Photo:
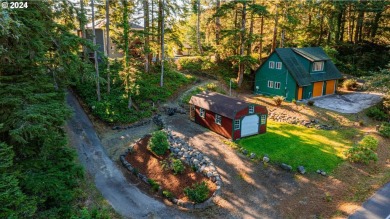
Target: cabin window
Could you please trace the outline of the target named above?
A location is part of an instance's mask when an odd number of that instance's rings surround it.
[[[275,62],[273,61],[269,61],[269,67],[270,69],[274,69],[275,67]]]
[[[282,69],[282,62],[276,62],[276,69]]]
[[[325,62],[314,62],[313,65],[312,69],[314,71],[312,72],[317,71],[323,71],[324,63]]]
[[[234,120],[234,130],[239,130],[240,128],[240,120]]]
[[[273,81],[268,81],[268,88],[273,88]]]
[[[275,82],[275,89],[280,89],[280,82]]]
[[[215,117],[215,123],[219,125],[221,125],[222,118],[221,115],[216,114]]]
[[[254,106],[252,105],[250,106],[249,107],[249,113],[252,114],[254,113]]]
[[[202,108],[200,108],[200,117],[205,118],[205,110]]]
[[[264,115],[261,115],[261,124],[266,124],[266,117],[268,116]]]

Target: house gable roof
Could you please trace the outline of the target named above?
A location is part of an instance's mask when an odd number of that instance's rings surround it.
[[[200,107],[218,114],[231,119],[234,119],[237,112],[253,104],[234,98],[223,95],[218,93],[212,92],[202,92],[202,93],[195,95],[192,96],[189,102],[189,103]]]
[[[284,64],[292,76],[299,86],[309,86],[312,82],[330,80],[339,79],[343,77],[337,68],[321,47],[307,47],[305,48],[275,48],[274,54],[275,52]],[[298,56],[302,56],[312,62],[317,61],[324,61],[325,65],[324,68],[325,72],[311,74],[303,65],[298,59]],[[265,62],[258,68],[260,69],[266,62]]]
[[[311,84],[311,80],[310,73],[303,67],[301,63],[297,60],[296,55],[292,49],[290,48],[278,48],[274,50],[278,55],[279,57],[285,65],[294,79],[295,79],[299,86],[306,86]]]

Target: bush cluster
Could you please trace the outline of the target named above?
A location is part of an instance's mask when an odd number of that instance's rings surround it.
[[[379,133],[383,136],[389,138],[390,138],[390,123],[382,123],[379,129]]]
[[[174,175],[178,174],[182,174],[184,172],[185,168],[184,164],[182,162],[180,159],[176,159],[171,156],[166,159],[162,161],[161,162],[162,167],[166,170],[172,170],[174,173]]]
[[[357,87],[357,81],[354,79],[348,79],[343,82],[343,87],[348,90],[355,90]]]
[[[204,181],[200,183],[196,183],[191,186],[191,188],[187,187],[184,190],[185,195],[192,201],[196,203],[200,203],[204,201],[208,198],[209,189]]]
[[[157,192],[159,190],[160,186],[156,181],[152,179],[149,179],[147,180],[148,182],[151,186],[153,191]]]
[[[281,96],[277,96],[273,97],[273,100],[276,106],[280,106],[285,99],[285,97]]]
[[[169,145],[166,132],[161,131],[157,131],[153,133],[148,145],[149,150],[158,155],[163,155],[169,149]]]
[[[388,119],[388,115],[384,112],[378,107],[374,107],[370,108],[367,112],[366,115],[371,118],[378,121],[386,121]]]
[[[370,161],[377,161],[378,159],[377,155],[375,152],[378,146],[378,140],[371,136],[365,136],[359,143],[348,150],[345,154],[347,158],[350,162],[358,162],[366,164],[369,164]]]

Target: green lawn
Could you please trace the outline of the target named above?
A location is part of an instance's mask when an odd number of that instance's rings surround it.
[[[343,154],[344,151],[351,147],[352,143],[350,139],[358,133],[358,131],[354,129],[325,131],[327,130],[321,130],[283,123],[277,123],[272,121],[268,121],[266,133],[241,139],[237,143],[242,147],[246,149],[250,152],[253,152],[260,156],[267,154],[272,162],[281,163],[285,163],[292,166],[295,171],[298,166],[303,165],[307,171],[312,172],[321,169],[330,172],[340,164],[345,158]]]

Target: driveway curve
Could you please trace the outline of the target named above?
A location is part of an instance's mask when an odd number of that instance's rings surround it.
[[[67,96],[67,102],[74,112],[73,116],[68,122],[66,128],[71,143],[77,150],[79,160],[88,172],[94,179],[97,188],[105,198],[119,214],[126,218],[175,218],[190,217],[182,212],[176,209],[168,207],[155,199],[148,196],[140,191],[136,186],[132,185],[128,182],[114,162],[110,160],[99,139],[91,122],[73,94],[69,92]]]

